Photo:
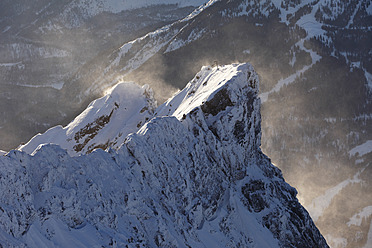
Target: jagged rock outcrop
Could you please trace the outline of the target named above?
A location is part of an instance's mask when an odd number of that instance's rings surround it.
[[[281,173],[260,150],[260,100],[257,96],[258,86],[258,77],[250,64],[235,64],[227,66],[204,67],[184,89],[157,109],[155,117],[146,123],[135,133],[128,135],[119,150],[109,149],[105,151],[98,149],[87,155],[71,157],[57,145],[41,145],[32,156],[20,151],[13,151],[0,158],[0,233],[1,243],[9,247],[26,245],[35,247],[56,245],[60,246],[147,247],[327,247],[326,243],[307,212],[296,199],[297,191],[285,182]]]

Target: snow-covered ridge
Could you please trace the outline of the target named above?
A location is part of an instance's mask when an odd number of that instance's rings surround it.
[[[124,82],[117,85],[105,96],[92,102],[86,109],[69,124],[66,127],[58,126],[51,128],[43,134],[39,134],[34,137],[26,144],[19,147],[18,149],[31,154],[41,145],[49,143],[57,144],[68,151],[71,156],[88,153],[97,148],[105,149],[109,147],[118,148],[128,134],[136,131],[151,117],[156,106],[152,91],[147,85],[142,87],[139,86],[134,83]]]
[[[185,88],[176,95],[167,101],[156,110],[157,115],[164,116],[169,115],[174,116],[180,119],[191,111],[200,106],[214,97],[214,94],[224,87],[234,87],[234,91],[240,91],[245,87],[250,86],[255,93],[257,93],[259,87],[257,74],[253,71],[253,67],[248,64],[234,64],[226,66],[204,66],[201,70],[185,87]],[[230,86],[230,81],[234,81],[234,84]],[[230,99],[233,102],[238,100],[236,99]],[[237,92],[236,95],[239,96],[242,94]]]
[[[119,148],[128,134],[135,132],[146,122],[155,116],[174,116],[181,119],[191,111],[201,106],[212,98],[217,91],[224,87],[234,87],[234,91],[239,91],[248,85],[251,86],[254,92],[258,93],[258,77],[250,64],[234,64],[225,66],[205,66],[201,70],[188,84],[183,90],[156,109],[156,103],[153,96],[152,90],[147,86],[140,87],[134,83],[130,83],[126,82],[118,84],[108,91],[104,97],[94,101],[78,116],[69,124],[66,127],[58,126],[51,128],[43,134],[39,134],[34,137],[25,145],[21,145],[18,149],[27,153],[32,154],[37,150],[39,146],[50,143],[58,145],[67,150],[70,156],[74,156],[82,154],[89,153],[97,148],[106,149],[109,147],[115,149]],[[242,93],[236,92],[236,96],[240,96]],[[237,99],[230,99],[229,101],[237,101]],[[235,83],[230,85],[231,80]]]
[[[78,246],[197,247],[328,247],[308,214],[295,197],[297,192],[285,182],[280,172],[260,150],[260,101],[257,94],[257,76],[250,64],[234,64],[220,67],[204,67],[187,87],[159,108],[155,117],[143,125],[137,133],[129,134],[117,151],[110,149],[106,152],[97,150],[85,156],[71,157],[57,145],[42,145],[31,155],[18,151],[11,151],[8,155],[0,157],[0,233],[1,243],[8,247],[26,246],[31,247],[55,246],[74,247]],[[110,112],[110,99],[117,87],[109,95],[94,102],[90,106],[102,106],[104,113]],[[100,110],[92,108],[68,126],[74,131],[93,111],[100,117]],[[164,111],[174,106],[171,116],[164,116]],[[130,85],[139,91],[145,89]],[[123,84],[116,87],[129,86]],[[123,89],[117,92],[125,93]]]

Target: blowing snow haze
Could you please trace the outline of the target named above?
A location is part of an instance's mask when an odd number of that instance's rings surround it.
[[[0,83],[1,87],[0,96],[1,115],[0,128],[0,148],[6,150],[16,148],[21,142],[25,142],[38,132],[42,132],[55,124],[66,124],[78,114],[95,96],[88,100],[82,99],[84,103],[68,105],[69,100],[62,94],[64,85],[79,71],[84,71],[90,64],[102,60],[123,43],[134,39],[150,31],[184,17],[204,1],[172,1],[168,0],[148,1],[86,1],[58,0],[15,1],[5,0],[0,2]],[[100,74],[99,69],[89,70],[89,75],[93,78]]]
[[[131,6],[119,1],[59,1],[13,1],[1,1],[0,6],[0,81],[1,85],[0,98],[0,149],[9,150],[28,140],[37,133],[56,125],[67,125],[86,108],[91,101],[102,96],[102,92],[122,81],[133,81],[141,85],[149,84],[158,102],[162,103],[178,89],[182,89],[204,65],[250,62],[260,78],[260,96],[262,104],[262,149],[283,172],[285,179],[298,190],[300,199],[331,247],[372,247],[372,189],[371,185],[372,137],[372,5],[370,0],[314,0],[283,1],[279,0],[254,1],[250,0],[210,1],[164,1],[152,1],[133,1]],[[88,141],[81,151],[85,153],[99,145],[105,149],[111,146],[102,133],[99,144]],[[48,131],[45,135],[62,130],[67,150],[78,144],[67,141],[66,130],[75,130],[60,126]],[[37,146],[40,142],[36,136],[32,142]],[[46,142],[53,142],[54,133]]]

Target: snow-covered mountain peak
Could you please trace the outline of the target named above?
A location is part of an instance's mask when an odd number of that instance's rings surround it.
[[[153,115],[156,105],[152,90],[146,85],[141,87],[134,83],[130,82],[124,82],[118,84],[108,91],[106,95],[90,103],[88,107],[69,124],[65,127],[57,126],[50,129],[43,134],[39,134],[34,137],[26,144],[19,147],[18,149],[26,152],[32,154],[39,145],[49,143],[57,144],[68,151],[69,155],[78,155],[82,153],[89,153],[97,148],[105,149],[108,147],[118,148],[128,134],[134,132]]]
[[[181,119],[191,111],[198,107],[206,108],[213,101],[218,101],[219,106],[215,106],[211,113],[212,115],[216,115],[218,111],[225,107],[232,106],[238,102],[243,93],[242,90],[249,87],[251,92],[256,94],[258,91],[258,77],[250,64],[247,63],[243,64],[236,64],[221,66],[204,66],[201,70],[186,86],[183,90],[159,107],[157,111],[158,115],[171,115]],[[227,95],[217,100],[215,95],[223,89],[232,93],[228,99]]]
[[[52,246],[73,247],[79,246],[158,247],[328,247],[325,241],[315,226],[309,215],[296,198],[297,191],[285,182],[279,169],[272,165],[269,158],[262,153],[259,146],[261,133],[260,120],[260,102],[257,92],[257,76],[250,64],[234,64],[229,66],[204,67],[189,84],[186,90],[181,91],[159,109],[158,113],[138,131],[127,136],[117,151],[111,150],[105,152],[99,149],[85,156],[71,157],[57,145],[41,145],[32,156],[20,151],[13,151],[4,156],[0,156],[0,241],[8,247],[26,246],[31,247],[48,247]],[[117,102],[121,96],[123,101],[134,100],[132,94],[135,90],[141,104],[131,102],[136,108],[132,113],[137,121],[139,106],[152,106],[153,101],[148,97],[149,89],[131,84],[117,85],[107,96],[94,101],[75,121],[77,125],[69,125],[64,129],[73,128],[74,138],[89,138],[91,134],[95,135],[87,143],[105,135],[114,130],[108,127],[118,123],[124,126],[131,120],[132,115],[122,115],[123,119],[117,118],[123,102]],[[181,119],[161,114],[171,102],[180,105],[174,109],[183,110]],[[109,115],[109,121],[101,127],[97,121],[89,122],[85,120],[101,120],[101,114]],[[187,106],[200,99],[200,105],[195,104],[192,109]],[[80,130],[89,130],[93,131],[87,137]],[[132,89],[128,97],[122,97],[127,91],[128,87]],[[89,119],[95,113],[97,118]]]

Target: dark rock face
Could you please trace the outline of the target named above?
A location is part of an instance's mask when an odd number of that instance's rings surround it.
[[[101,129],[109,122],[114,110],[113,109],[109,115],[104,115],[98,118],[92,123],[87,124],[87,125],[77,132],[74,137],[75,140],[78,144],[74,146],[74,151],[79,152],[85,147],[87,143],[97,135],[100,129]],[[81,138],[85,140],[81,143],[79,143]]]
[[[202,105],[202,109],[204,113],[208,114],[212,114],[214,116],[218,114],[220,112],[224,110],[229,106],[233,106],[233,105],[226,91],[227,90],[221,90],[210,100],[206,102]]]
[[[250,211],[258,213],[262,211],[263,215],[262,220],[264,225],[274,234],[274,237],[281,241],[282,247],[322,247],[326,244],[318,241],[322,239],[321,233],[309,231],[308,226],[316,227],[315,226],[308,213],[295,198],[297,193],[295,189],[285,189],[280,183],[276,182],[265,183],[263,180],[252,180],[241,188],[245,199],[245,203]],[[272,198],[278,198],[281,203],[285,206],[284,208],[280,207],[269,213],[264,214],[272,205]],[[280,212],[285,209],[285,215]],[[292,232],[296,234],[291,234]]]
[[[251,211],[257,212],[261,212],[263,210],[268,207],[268,205],[263,198],[265,194],[265,183],[262,181],[258,180],[254,180],[247,184],[242,187],[242,192],[246,199],[248,200],[248,204],[247,204]]]

